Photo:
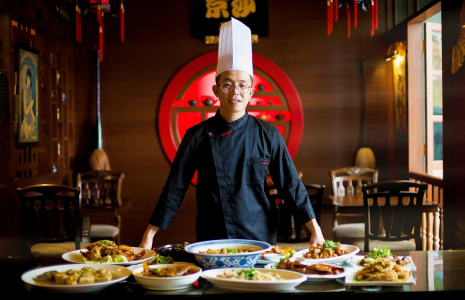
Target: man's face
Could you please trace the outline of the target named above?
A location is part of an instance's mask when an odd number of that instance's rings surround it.
[[[230,70],[220,74],[219,85],[215,85],[211,88],[215,94],[220,100],[220,113],[226,120],[231,121],[231,118],[235,120],[243,116],[249,101],[252,96],[254,91],[251,87],[245,94],[241,94],[240,90],[237,87],[245,86],[250,87],[252,83],[250,75],[246,71]],[[225,83],[231,84],[233,88],[230,92],[225,93],[220,86]]]

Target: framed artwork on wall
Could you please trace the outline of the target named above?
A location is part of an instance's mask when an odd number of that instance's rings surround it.
[[[39,98],[39,51],[22,44],[17,44],[18,70],[18,94],[19,98],[18,113],[17,143],[18,147],[27,147],[39,145],[40,140],[39,137],[39,109],[40,105]]]

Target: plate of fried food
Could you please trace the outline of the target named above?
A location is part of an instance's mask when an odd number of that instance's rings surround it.
[[[124,280],[131,276],[131,271],[122,266],[114,265],[73,264],[65,264],[39,268],[31,270],[23,274],[21,278],[27,284],[55,292],[86,292],[99,290]]]
[[[412,272],[407,270],[404,266],[397,264],[392,260],[388,258],[376,258],[374,261],[367,263],[362,267],[357,267],[351,268],[346,276],[345,281],[345,286],[391,286],[412,285],[416,284],[414,277]]]
[[[270,262],[278,262],[282,259],[287,259],[293,256],[296,252],[295,250],[290,247],[280,247],[276,245],[272,245],[271,249],[268,251],[262,252],[257,264],[270,264]]]
[[[279,269],[292,271],[304,274],[307,278],[308,281],[316,281],[316,282],[333,280],[345,277],[347,273],[345,268],[334,265],[328,264],[316,263],[318,264],[308,264],[295,261],[286,260],[282,260],[278,263],[273,263],[269,264],[264,267],[266,269]]]
[[[303,258],[306,264],[328,263],[335,264],[340,264],[352,259],[360,250],[357,246],[339,243],[327,240],[323,245],[315,246],[311,245],[309,249],[305,249],[297,252],[293,255],[293,258]]]
[[[109,264],[128,265],[139,264],[146,260],[151,259],[156,254],[153,250],[136,247],[132,247],[124,245],[118,245],[114,242],[109,240],[101,240],[91,244],[83,249],[73,251],[63,254],[62,258],[66,261],[74,263],[83,263],[87,264],[91,263],[96,264]]]
[[[411,257],[409,256],[399,256],[391,253],[390,249],[385,247],[384,248],[378,247],[372,251],[365,256],[357,255],[354,258],[353,262],[355,266],[362,266],[375,260],[378,258],[384,258],[391,259],[395,264],[403,266],[407,270],[411,272],[416,271],[416,267]]]

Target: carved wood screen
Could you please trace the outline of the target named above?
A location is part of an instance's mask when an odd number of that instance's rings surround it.
[[[30,21],[17,20],[11,19],[11,74],[9,83],[11,94],[10,107],[10,120],[9,124],[11,135],[1,135],[8,138],[0,139],[1,146],[11,150],[12,164],[0,179],[0,183],[23,180],[55,173],[63,174],[63,177],[71,176],[73,167],[74,153],[74,99],[73,40],[65,34],[43,29],[31,28]],[[17,123],[18,109],[20,102],[18,79],[18,53],[14,50],[17,43],[39,50],[39,66],[38,91],[39,102],[38,113],[40,117],[39,130],[40,141],[38,146],[18,147],[17,138],[18,127]],[[2,133],[6,132],[3,127]]]

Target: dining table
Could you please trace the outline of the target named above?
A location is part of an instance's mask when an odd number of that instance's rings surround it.
[[[423,246],[423,250],[440,250],[440,207],[439,203],[424,198],[422,207],[423,215],[421,234]],[[323,199],[323,207],[327,209],[329,208],[333,210],[334,217],[333,218],[333,227],[337,226],[338,222],[337,217],[339,215],[364,215],[364,203],[362,194],[355,195],[335,196],[331,195]]]
[[[128,211],[133,207],[133,200],[129,198],[123,198],[122,205],[93,205],[89,204],[85,205],[81,205],[79,214],[81,219],[81,243],[91,243],[90,232],[92,220],[95,224],[99,219],[114,220]]]
[[[415,284],[387,285],[374,283],[368,285],[354,286],[347,284],[349,278],[344,277],[325,281],[317,281],[307,280],[293,288],[281,290],[263,291],[256,291],[221,288],[216,286],[207,280],[201,277],[188,288],[180,290],[165,291],[149,290],[144,288],[135,281],[132,275],[125,280],[97,291],[63,293],[50,291],[46,289],[24,283],[15,288],[16,296],[26,296],[31,299],[90,299],[113,299],[150,299],[199,298],[213,298],[218,299],[252,297],[265,297],[269,296],[290,299],[295,297],[316,298],[331,296],[338,296],[342,299],[351,298],[376,297],[381,293],[389,293],[389,297],[417,297],[423,295],[430,295],[434,297],[455,296],[465,292],[465,250],[433,250],[431,251],[405,251],[392,253],[401,256],[409,256],[412,260],[417,269],[411,273]],[[339,265],[345,268],[353,268],[353,262],[347,261]],[[366,253],[360,252],[351,260],[359,259]],[[258,264],[254,267],[259,269],[265,266]],[[69,264],[71,269],[73,264]]]

